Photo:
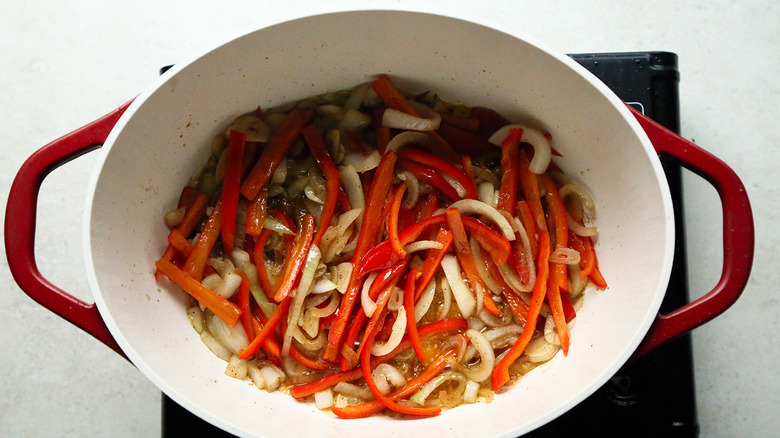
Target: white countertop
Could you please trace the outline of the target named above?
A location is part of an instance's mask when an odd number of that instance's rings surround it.
[[[769,262],[780,244],[777,164],[780,160],[777,125],[780,114],[780,3],[771,0],[687,2],[647,0],[643,2],[609,1],[488,1],[388,1],[392,6],[440,4],[518,28],[564,53],[664,50],[679,54],[682,133],[731,165],[741,177],[750,195],[756,222],[756,253],[752,277],[741,299],[724,314],[693,334],[698,411],[702,437],[775,436],[780,430],[780,379],[776,377],[780,355],[774,338],[780,330],[780,305],[775,288],[780,282],[780,271]],[[285,16],[308,9],[306,1],[104,1],[34,1],[0,3],[0,128],[0,197],[4,211],[10,183],[23,161],[41,146],[121,105],[148,86],[161,68],[212,46],[263,17]],[[5,310],[0,327],[0,436],[152,437],[160,434],[160,392],[133,366],[88,335],[31,301],[14,283],[4,257],[0,269],[0,306]],[[39,203],[38,262],[44,275],[79,298],[90,301],[81,248],[81,217],[87,181],[96,157],[92,153],[56,170],[44,183]],[[716,283],[721,272],[720,205],[713,188],[689,173],[684,180],[691,294],[698,297]]]

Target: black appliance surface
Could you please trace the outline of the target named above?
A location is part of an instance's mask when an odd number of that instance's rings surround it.
[[[686,335],[661,347],[621,369],[612,379],[590,397],[550,423],[525,436],[534,438],[557,437],[574,432],[579,436],[692,438],[698,436],[692,351],[690,335]],[[677,55],[666,52],[634,52],[623,53],[574,54],[570,56],[600,79],[622,99],[669,129],[680,132]],[[676,233],[676,246],[670,282],[660,311],[667,312],[688,302],[688,290],[682,201],[681,170],[680,166],[662,156],[661,160],[670,186],[675,213]],[[162,411],[162,434],[163,438],[187,436],[228,437],[233,436],[194,416],[163,394]]]

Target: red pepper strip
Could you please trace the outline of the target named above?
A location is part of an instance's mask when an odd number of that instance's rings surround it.
[[[337,195],[338,199],[338,202],[341,207],[342,210],[345,211],[352,209],[351,203],[350,202],[346,194],[346,192],[343,186],[339,186],[339,191]]]
[[[448,162],[436,156],[411,148],[403,148],[399,150],[399,157],[418,163],[448,174],[457,180],[464,188],[466,192],[466,198],[473,199],[478,199],[476,187],[474,180],[469,178],[464,172]]]
[[[295,237],[292,253],[286,264],[279,287],[274,297],[275,302],[280,302],[285,299],[292,290],[299,275],[305,263],[311,246],[314,233],[314,217],[310,214],[306,214],[301,220],[301,225],[299,233]]]
[[[229,142],[228,146],[224,180],[221,198],[222,202],[222,220],[221,235],[223,244],[227,254],[232,254],[234,243],[235,227],[238,205],[240,181],[242,173],[243,158],[246,141],[247,136],[245,132],[231,130],[229,133]]]
[[[231,327],[235,326],[241,314],[239,307],[205,286],[198,280],[177,267],[167,260],[161,259],[156,262],[156,267],[165,276],[202,304]]]
[[[510,251],[510,243],[505,237],[478,220],[467,216],[462,216],[461,220],[464,226],[477,240],[484,249],[489,252],[498,265],[507,262]],[[389,267],[396,263],[398,259],[391,247],[389,241],[385,240],[374,247],[363,258],[357,270],[360,277],[372,271]],[[445,223],[446,219],[444,214],[440,214],[421,221],[399,232],[399,239],[404,246],[414,241],[428,227]]]
[[[371,363],[371,347],[376,336],[376,331],[372,330],[367,338],[366,345],[360,358],[361,368],[367,385],[376,399],[378,401],[391,410],[404,414],[411,415],[425,416],[436,415],[441,412],[441,408],[437,406],[431,407],[419,407],[403,405],[396,402],[382,393],[377,386],[373,378]]]
[[[206,222],[203,229],[190,254],[183,265],[183,270],[192,277],[199,281],[203,278],[203,273],[212,249],[219,237],[222,220],[222,202],[220,199],[214,207],[210,216]]]
[[[496,148],[484,136],[478,135],[450,125],[442,124],[437,131],[440,136],[451,145],[454,150],[460,154],[470,156],[482,156],[486,151]]]
[[[557,265],[562,265],[559,263],[549,263],[550,267],[550,274],[548,282],[547,298],[559,337],[564,355],[568,355],[569,343],[569,334],[561,298],[562,292],[559,286],[560,277],[562,272]],[[563,294],[567,293],[563,290]]]
[[[287,318],[288,310],[292,300],[292,297],[287,297],[281,301],[260,332],[254,338],[244,350],[240,351],[239,356],[240,359],[247,359],[253,356],[272,334],[283,318]]]
[[[365,329],[363,337],[357,350],[358,358],[369,344],[369,338],[370,336],[373,343],[373,338],[381,324],[387,314],[386,305],[393,293],[395,283],[394,283],[382,289],[376,300],[376,307]]]
[[[194,199],[189,206],[185,206],[185,213],[182,221],[175,227],[183,236],[187,237],[192,233],[204,215],[208,204],[208,196],[203,193],[197,193]],[[176,253],[176,249],[170,244],[169,245],[161,258],[167,261],[171,261]],[[162,277],[162,273],[157,270],[154,277],[159,281]],[[184,189],[180,200],[180,204],[185,203]]]
[[[415,205],[416,219],[419,221],[430,218],[433,214],[439,207],[438,197],[434,193],[429,193],[422,202],[418,201],[419,202]]]
[[[473,167],[471,158],[467,155],[463,155],[461,158],[462,166],[463,171],[471,181],[475,181],[475,179],[473,171]]]
[[[485,129],[492,134],[494,132],[498,129],[510,123],[509,120],[505,118],[492,109],[481,107],[473,107],[470,112],[469,117],[478,120]]]
[[[536,228],[530,208],[529,203],[525,200],[518,201],[517,210],[520,219],[524,227],[529,240],[529,245],[531,249],[532,258],[535,260],[538,252],[538,241]]]
[[[270,179],[274,172],[281,162],[307,122],[313,115],[313,111],[302,112],[294,108],[286,115],[281,124],[261,153],[260,157],[241,186],[240,192],[246,199],[253,200]]]
[[[314,124],[306,126],[302,131],[303,136],[319,166],[323,173],[325,179],[326,197],[320,217],[320,223],[313,241],[313,245],[319,245],[325,232],[329,226],[338,200],[338,195],[340,188],[340,176],[337,168],[331,159],[326,146],[318,128]]]
[[[576,317],[576,311],[574,308],[568,293],[563,293],[559,296],[561,296],[561,300],[563,311],[565,317],[567,322],[570,321]]]
[[[257,238],[262,231],[265,218],[267,214],[268,207],[267,202],[268,202],[267,189],[263,188],[253,200],[247,205],[246,224],[246,234]]]
[[[292,358],[309,369],[321,371],[332,369],[333,365],[329,363],[317,360],[308,356],[302,352],[299,348],[291,344],[289,353]]]
[[[238,300],[238,306],[241,310],[240,320],[248,339],[254,339],[254,334],[252,322],[252,316],[250,308],[250,302],[249,298],[250,292],[250,285],[245,273],[240,273],[242,279],[239,288],[237,300]]]
[[[182,190],[177,204],[177,208],[183,208],[181,207],[189,208],[195,200],[200,192],[196,189],[189,186],[185,186]]]
[[[264,250],[266,243],[272,232],[270,229],[264,229],[259,235],[254,248],[254,259],[261,287],[268,298],[272,299],[275,294],[274,289],[271,284],[270,281],[265,263]]]
[[[392,247],[398,256],[402,258],[406,257],[406,252],[398,238],[398,225],[399,213],[403,196],[407,186],[406,182],[404,180],[394,191],[390,205],[389,215],[387,217],[388,240],[389,239]]]
[[[530,162],[526,154],[522,152],[518,154],[519,162],[519,173],[520,183],[525,199],[528,203],[529,208],[532,214],[533,221],[538,233],[548,230],[545,221],[544,212],[542,208],[539,192],[539,186],[537,176],[529,170]]]
[[[502,315],[502,313],[493,301],[489,290],[485,285],[481,278],[477,269],[461,217],[459,211],[455,208],[450,208],[445,211],[447,223],[453,234],[453,240],[457,258],[466,275],[467,279],[471,282],[475,282],[483,289],[483,304],[486,310],[496,315]]]
[[[567,215],[564,205],[560,197],[557,186],[549,175],[543,173],[540,178],[549,213],[554,223],[555,247],[557,249],[567,248],[569,239]],[[564,291],[568,290],[566,264],[562,263],[556,263],[555,266],[560,272],[556,275],[560,289]]]
[[[497,196],[497,209],[507,211],[511,216],[515,216],[515,206],[517,198],[517,182],[519,170],[518,156],[519,154],[518,146],[523,133],[522,129],[519,128],[515,129],[511,129],[508,135],[501,144],[502,154],[501,164],[502,172],[500,189]]]
[[[281,347],[277,341],[270,335],[265,341],[262,347],[267,354],[271,356],[272,361],[276,364],[280,364]],[[259,334],[267,321],[261,311],[257,315],[253,315],[251,322],[255,334]]]
[[[337,372],[308,383],[297,385],[290,388],[291,395],[296,398],[302,398],[336,385],[340,382],[356,380],[362,376],[361,370],[357,369],[347,371]],[[462,331],[467,328],[467,320],[459,318],[446,318],[419,327],[418,333],[421,340],[427,339],[440,334]],[[385,355],[372,358],[372,367],[388,361],[412,346],[407,334],[399,345],[392,351]]]
[[[517,295],[508,285],[503,278],[500,272],[491,258],[483,258],[485,264],[490,275],[497,284],[501,290],[502,294],[506,300],[515,316],[520,323],[524,324],[527,319],[528,309],[528,304]]]
[[[187,257],[191,253],[192,249],[192,245],[182,234],[178,229],[175,228],[171,230],[168,236],[168,241],[169,245],[173,247],[177,252]]]
[[[541,237],[539,258],[538,263],[539,269],[537,278],[532,295],[527,317],[523,332],[504,357],[498,363],[494,369],[491,378],[491,383],[493,390],[497,390],[509,381],[509,368],[522,354],[535,331],[540,310],[545,299],[547,284],[549,273],[549,265],[548,260],[551,252],[549,234],[543,233]]]
[[[376,300],[381,290],[394,287],[407,264],[406,260],[402,260],[401,262],[379,274],[372,284],[368,292],[369,296],[372,300]],[[346,348],[352,349],[365,323],[368,318],[361,307],[357,312],[347,333],[342,350]],[[341,369],[346,370],[354,367],[355,363],[350,363],[346,357],[342,357]]]
[[[402,399],[411,396],[428,382],[438,375],[446,368],[448,358],[455,355],[455,350],[449,350],[436,358],[428,367],[415,377],[407,382],[404,386],[389,394],[386,398],[391,400]],[[365,418],[380,412],[387,407],[380,401],[374,400],[366,403],[341,407],[332,406],[331,411],[340,418]]]
[[[419,300],[423,292],[427,287],[441,264],[442,259],[446,254],[452,244],[453,238],[452,232],[444,228],[440,228],[435,241],[441,244],[443,248],[429,250],[426,259],[423,264],[420,278],[420,282],[417,287],[414,297],[415,304]]]
[[[577,250],[580,254],[580,265],[581,269],[580,274],[580,278],[584,278],[588,277],[597,287],[606,288],[606,282],[598,269],[596,256],[592,241],[589,237],[582,237],[573,233],[569,233],[569,246],[573,249]]]
[[[380,99],[384,102],[387,107],[397,110],[416,117],[420,117],[420,114],[411,106],[407,100],[395,86],[388,76],[384,75],[380,75],[370,84]]]
[[[374,247],[381,236],[382,226],[382,221],[381,217],[384,201],[390,190],[394,177],[394,170],[397,157],[394,151],[388,151],[383,156],[375,172],[374,176],[366,202],[363,219],[352,260],[353,266],[359,265],[367,253]],[[358,297],[362,282],[357,269],[353,269],[346,292],[342,298],[338,316],[333,322],[329,331],[328,342],[322,356],[323,360],[334,363],[338,358],[346,326]]]
[[[408,207],[402,205],[399,210],[398,227],[399,229],[403,229],[413,225],[416,221],[412,212]]]
[[[417,328],[417,325],[415,315],[415,282],[416,278],[420,272],[418,268],[413,267],[407,275],[404,294],[404,306],[407,316],[407,332],[417,357],[422,363],[426,363],[427,359],[422,347]]]
[[[425,181],[441,192],[447,197],[454,201],[462,199],[453,186],[448,183],[436,170],[422,165],[410,160],[403,159],[399,162],[402,166],[414,174],[417,178]]]

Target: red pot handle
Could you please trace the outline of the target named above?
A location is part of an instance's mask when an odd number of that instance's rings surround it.
[[[721,314],[737,300],[746,286],[752,265],[754,249],[754,226],[752,213],[748,197],[743,184],[733,170],[723,162],[700,147],[662,126],[629,106],[630,109],[650,139],[658,153],[671,156],[680,164],[703,178],[715,188],[720,197],[723,214],[723,267],[720,280],[712,291],[688,304],[667,314],[659,314],[634,355],[638,357],[660,345],[688,332]]]
[[[38,269],[35,258],[34,248],[38,193],[42,182],[50,172],[65,163],[102,146],[109,133],[130,104],[129,102],[100,118],[44,146],[27,159],[18,172],[11,187],[6,208],[4,232],[6,253],[9,267],[14,278],[23,291],[40,304],[95,337],[121,355],[125,356],[106,326],[94,303],[87,303],[76,298],[57,287],[44,278]]]

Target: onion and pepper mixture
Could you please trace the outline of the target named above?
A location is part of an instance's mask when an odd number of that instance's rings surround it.
[[[411,97],[399,91],[387,75],[353,89],[307,98],[286,109],[260,110],[236,118],[213,142],[211,158],[182,191],[177,208],[164,215],[170,231],[164,255],[156,263],[158,282],[165,277],[194,298],[187,312],[203,343],[227,363],[226,375],[251,380],[259,389],[288,391],[295,398],[309,400],[343,418],[361,418],[384,411],[410,415],[432,415],[461,404],[492,401],[493,393],[559,353],[568,354],[571,330],[586,287],[606,288],[594,251],[594,203],[586,188],[552,164],[551,135],[533,127],[513,124],[492,110],[448,103],[431,92]]]

